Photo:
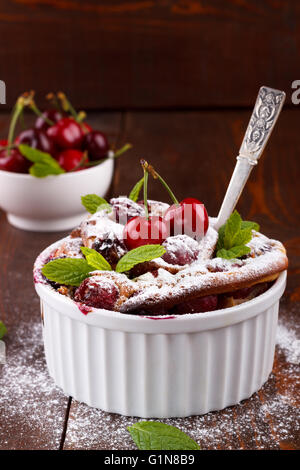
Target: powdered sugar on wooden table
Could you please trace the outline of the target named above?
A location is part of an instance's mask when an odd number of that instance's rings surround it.
[[[280,322],[278,328],[277,343],[277,356],[283,354],[286,361],[284,366],[277,370],[276,360],[273,372],[263,388],[249,399],[236,406],[218,412],[187,418],[169,419],[160,421],[176,426],[188,434],[199,443],[202,449],[238,449],[251,448],[266,449],[289,448],[289,442],[290,436],[300,432],[300,422],[298,410],[300,398],[300,380],[299,361],[296,365],[300,352],[299,343],[293,326]],[[73,401],[70,413],[65,443],[65,449],[136,449],[127,430],[127,427],[141,419],[121,416],[104,412]],[[286,388],[278,391],[278,374],[282,383],[286,382]]]
[[[33,323],[27,324],[23,323],[8,330],[8,336],[4,339],[7,344],[6,359],[6,364],[0,367],[0,449],[27,448],[35,448],[35,440],[39,442],[39,448],[46,449],[59,448],[68,400],[54,384],[48,373],[44,358],[42,339],[42,327],[40,323]]]
[[[300,433],[299,412],[298,413],[300,380],[299,366],[300,354],[300,338],[296,333],[296,325],[293,321],[280,320],[277,336],[277,358],[283,355],[285,360],[281,366],[276,359],[272,375],[266,385],[249,399],[236,406],[215,413],[187,418],[159,420],[178,427],[195,439],[203,449],[232,448],[237,449],[248,448],[289,448],[289,437]],[[58,448],[61,440],[68,399],[54,384],[48,374],[44,358],[42,342],[42,327],[40,323],[22,324],[10,330],[7,339],[7,364],[0,367],[0,448],[34,448],[35,437],[38,435],[39,448]],[[70,412],[64,448],[81,449],[135,449],[134,445],[126,428],[140,419],[111,414],[92,408],[73,400]],[[11,346],[9,338],[14,339]]]
[[[284,353],[286,357],[287,363],[294,364],[299,366],[300,362],[300,338],[297,338],[295,331],[290,329],[283,324],[279,324],[277,332],[277,343]]]

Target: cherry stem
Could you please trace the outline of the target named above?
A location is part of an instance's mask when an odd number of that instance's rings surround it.
[[[88,153],[89,152],[85,151],[80,161],[70,172],[73,172],[79,169],[80,168],[86,168],[87,165],[86,165],[88,157]]]
[[[120,156],[128,150],[132,148],[132,144],[128,143],[126,143],[126,144],[114,153],[113,159],[114,158],[116,158]]]
[[[114,159],[119,157],[120,156],[132,147],[132,145],[128,143],[127,143],[120,149],[115,152],[113,156],[108,156],[104,157],[101,159],[93,161],[90,161],[86,163],[86,166],[95,166],[103,162],[108,159]]]
[[[21,112],[19,117],[22,128],[25,129],[26,127],[24,115],[24,108]]]
[[[85,122],[80,122],[79,120],[79,126],[80,124],[82,131],[85,133],[83,134],[87,134],[91,131],[90,130]]]
[[[105,158],[94,161],[89,161],[85,163],[85,167],[91,167],[96,166],[102,163],[110,157],[105,157]]]
[[[79,111],[77,115],[77,118],[75,118],[78,123],[81,127],[81,128],[84,133],[84,134],[88,134],[90,131],[89,127],[87,126],[85,122],[83,122],[86,118],[87,116],[85,112],[86,111]]]
[[[17,147],[16,145],[12,143],[11,145],[1,146],[0,147],[0,151],[5,150],[9,150],[13,148],[17,148]]]
[[[58,91],[57,96],[61,102],[62,107],[64,111],[69,112],[78,123],[78,115],[76,111],[66,96],[63,92],[59,92]]]
[[[83,120],[86,119],[87,115],[86,115],[85,111],[79,111],[77,115],[77,119],[78,123],[82,123]]]
[[[60,112],[61,110],[59,103],[56,96],[55,97],[54,93],[51,92],[46,95],[46,99],[52,104],[52,106]]]
[[[30,107],[35,113],[43,118],[47,122],[51,125],[55,124],[46,118],[37,107],[33,99],[34,95],[34,91],[24,93],[18,98],[13,110],[8,135],[8,156],[10,153],[10,151],[14,137],[15,128],[18,120],[22,114],[26,106]]]
[[[149,172],[151,174],[154,179],[158,179],[167,191],[172,200],[175,204],[179,205],[179,202],[170,188],[166,182],[156,171],[153,166],[149,165],[148,162],[146,162],[144,161],[143,167],[146,167],[148,173]]]
[[[148,207],[147,196],[148,178],[148,172],[147,165],[145,165],[145,160],[142,160],[140,161],[143,168],[144,174],[144,181],[143,185],[144,195],[144,203],[145,217],[148,221],[149,217]]]
[[[25,101],[23,96],[20,96],[17,101],[13,110],[9,128],[8,137],[8,156],[10,153],[10,151],[14,137],[14,133],[16,125],[17,122],[19,117],[22,112],[25,105]]]
[[[32,100],[29,104],[29,108],[38,116],[42,118],[45,122],[51,126],[54,125],[54,122],[52,121],[43,114],[38,108],[35,103],[33,99]]]

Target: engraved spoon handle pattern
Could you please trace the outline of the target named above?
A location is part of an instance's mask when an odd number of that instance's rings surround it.
[[[253,167],[261,156],[280,113],[285,99],[285,92],[262,86],[259,91],[253,111],[237,158],[237,162],[220,210],[215,227],[217,230],[224,224],[234,209],[236,205]]]

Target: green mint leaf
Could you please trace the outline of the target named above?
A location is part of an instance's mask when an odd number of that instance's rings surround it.
[[[246,228],[239,231],[236,235],[233,240],[234,243],[232,244],[235,246],[244,245],[248,243],[249,243],[252,238],[252,231],[250,228]]]
[[[65,172],[60,166],[57,161],[56,159],[55,159],[49,154],[33,148],[29,146],[24,144],[20,144],[18,147],[22,155],[26,158],[32,162],[36,164],[42,164],[51,166],[61,171],[61,172]]]
[[[140,192],[143,186],[144,182],[144,177],[138,181],[131,191],[129,195],[129,199],[130,199],[135,202],[138,200]]]
[[[24,156],[29,160],[34,163],[49,163],[49,164],[53,163],[53,162],[57,164],[57,161],[49,154],[33,148],[28,145],[22,144],[21,143],[18,147],[20,152]]]
[[[144,245],[134,249],[125,254],[119,261],[116,267],[116,272],[124,272],[128,271],[133,267],[138,264],[160,257],[167,252],[163,246],[156,244],[158,245]]]
[[[217,251],[217,257],[223,258],[226,259],[235,259],[243,256],[247,254],[251,251],[250,248],[244,245],[240,245],[232,247],[228,250],[224,249],[224,248]]]
[[[50,280],[64,285],[79,286],[81,283],[89,274],[93,269],[86,260],[77,258],[63,258],[48,262],[42,269],[42,272],[45,277]]]
[[[234,239],[236,235],[237,235],[241,228],[242,219],[238,212],[235,210],[231,215],[227,221],[225,226],[224,241],[224,248],[226,249],[230,249],[234,244]]]
[[[249,221],[242,221],[241,228],[244,229],[250,228],[252,230],[259,231],[260,229],[260,227],[258,223]]]
[[[18,147],[22,155],[33,163],[29,170],[31,175],[37,177],[44,177],[50,175],[55,175],[65,173],[65,170],[61,168],[57,161],[49,154],[33,148],[29,146],[21,143]]]
[[[252,238],[252,230],[259,231],[259,226],[257,223],[248,221],[242,221],[239,213],[235,210],[224,225],[220,227],[218,234],[218,240],[216,248],[217,253],[217,257],[221,257],[227,259],[232,259],[241,257],[247,254],[252,250],[245,245],[250,242]]]
[[[95,250],[90,248],[85,247],[81,247],[81,250],[84,255],[85,256],[87,261],[90,266],[98,270],[112,270],[111,266],[103,256]]]
[[[132,148],[132,144],[128,143],[125,144],[125,145],[118,150],[114,152],[113,158],[116,158],[120,156],[124,153],[131,148]]]
[[[7,329],[2,321],[0,321],[0,341],[7,332]]]
[[[177,428],[160,422],[152,421],[141,421],[143,422],[138,422],[127,428],[134,442],[140,450],[200,450],[200,446],[186,434]]]
[[[82,196],[81,199],[83,205],[89,213],[94,214],[99,211],[102,210],[106,210],[106,211],[111,213],[112,209],[109,203],[103,198],[95,194],[87,194],[89,195]]]
[[[40,178],[45,177],[49,175],[56,175],[61,174],[65,172],[61,167],[57,167],[50,165],[42,163],[35,163],[30,167],[29,172],[32,176],[38,177]]]

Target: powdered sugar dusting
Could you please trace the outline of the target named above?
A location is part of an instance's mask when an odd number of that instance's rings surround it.
[[[118,222],[123,226],[132,218],[138,216],[144,216],[145,212],[143,207],[137,203],[131,200],[125,196],[120,196],[117,198],[111,198],[110,203],[113,207],[113,211],[109,215],[110,219]]]
[[[290,440],[300,434],[299,407],[300,374],[298,365],[300,337],[296,333],[294,323],[280,320],[277,337],[277,357],[282,356],[285,360],[275,361],[274,373],[263,388],[249,399],[236,406],[215,413],[187,418],[159,420],[180,428],[198,442],[203,449],[231,449],[254,448],[263,449],[290,448]],[[48,373],[44,359],[42,343],[42,328],[40,323],[22,324],[13,329],[9,329],[9,335],[6,340],[7,346],[7,364],[0,368],[1,375],[0,380],[0,436],[1,448],[59,448],[68,398],[54,384]],[[65,448],[83,449],[135,449],[126,427],[140,420],[136,418],[121,416],[104,412],[73,401],[70,413],[65,443]]]
[[[5,340],[7,347],[7,363],[0,367],[0,449],[26,448],[58,449],[64,424],[65,415],[68,399],[54,384],[47,371],[44,356],[42,340],[42,327],[40,323],[23,323],[13,328],[9,328],[8,335]]]
[[[235,406],[223,410],[219,412],[211,412],[205,415],[186,418],[167,419],[159,421],[178,427],[199,443],[202,449],[281,449],[294,448],[294,444],[290,442],[300,433],[300,422],[298,410],[299,404],[300,372],[293,362],[299,354],[299,340],[292,326],[280,323],[278,330],[277,356],[283,354],[287,361],[282,363],[279,370],[275,368],[268,381],[261,390],[248,399]],[[71,409],[65,443],[65,449],[109,449],[113,450],[122,449],[130,450],[136,448],[126,428],[141,419],[121,416],[104,412],[73,401]],[[278,390],[278,377],[283,383],[288,382],[283,390]]]
[[[123,239],[123,231],[124,227],[122,225],[111,220],[101,212],[97,212],[81,223],[81,234],[85,245],[88,246],[88,240],[90,239],[97,238],[101,239],[105,234],[113,238]]]
[[[297,338],[295,331],[287,328],[284,324],[279,323],[277,331],[277,343],[284,353],[288,362],[296,365],[300,365],[300,338]]]
[[[148,285],[143,281],[142,289],[134,296],[128,299],[122,306],[120,310],[124,312],[129,311],[133,308],[142,308],[156,305],[162,301],[168,301],[170,298],[174,304],[194,293],[210,293],[210,289],[215,289],[220,288],[221,292],[226,292],[226,288],[231,290],[234,283],[248,282],[249,283],[257,281],[261,278],[273,272],[279,272],[286,267],[286,257],[282,250],[282,246],[280,242],[275,242],[272,250],[261,255],[255,258],[249,257],[241,263],[234,260],[220,260],[225,272],[211,272],[209,268],[211,266],[212,260],[205,263],[195,263],[174,275],[172,281],[162,284],[159,279],[155,279]],[[135,284],[139,284],[138,278]]]
[[[81,248],[83,245],[81,237],[75,238],[68,236],[55,252],[53,255],[54,258],[65,257],[79,258],[83,258],[83,254],[82,253]]]
[[[177,236],[168,237],[162,244],[168,252],[164,255],[164,259],[168,258],[168,262],[171,262],[171,264],[177,264],[176,262],[179,253],[186,253],[186,257],[190,258],[191,261],[196,259],[198,254],[199,250],[198,242],[190,237],[186,235],[175,235]]]
[[[287,260],[284,247],[279,241],[271,240],[257,232],[253,231],[253,237],[249,244],[251,251],[250,256],[242,260],[211,259],[217,242],[218,234],[214,228],[215,219],[210,218],[208,231],[204,237],[198,242],[184,235],[167,238],[164,243],[167,249],[166,258],[158,258],[152,261],[152,267],[161,268],[170,272],[172,276],[150,276],[139,279],[139,276],[129,282],[128,296],[124,295],[117,308],[121,312],[130,312],[137,309],[154,308],[161,304],[167,307],[171,307],[191,297],[221,293],[237,289],[243,284],[251,285],[265,277],[278,273],[286,268]],[[112,240],[116,239],[120,240],[121,251],[117,250],[119,258],[124,254],[122,250],[123,236],[123,225],[110,219],[111,214],[101,211],[89,217],[81,223],[80,229],[82,241],[85,246],[93,247],[95,240],[103,240],[107,237]],[[118,208],[134,210],[142,207],[125,197],[112,200]],[[48,250],[44,251],[38,259],[35,265],[34,277],[36,281],[42,282],[40,274],[41,262]],[[57,244],[57,251],[62,250],[64,255],[70,243],[68,237]],[[72,245],[68,256],[78,256],[80,240],[75,249]],[[151,201],[151,207],[157,205],[161,207],[159,202]]]

